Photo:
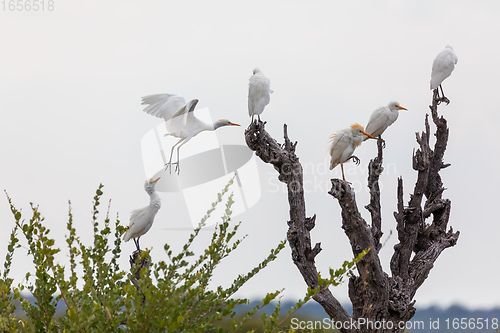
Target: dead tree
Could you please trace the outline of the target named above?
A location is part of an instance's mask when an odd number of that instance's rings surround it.
[[[398,179],[397,210],[394,214],[399,242],[395,247],[390,265],[391,277],[382,268],[378,253],[381,247],[382,225],[380,198],[379,177],[383,170],[383,145],[378,141],[378,154],[369,164],[368,186],[370,194],[370,202],[365,208],[371,213],[371,226],[362,218],[355,199],[355,193],[348,182],[338,179],[332,179],[332,188],[328,193],[336,199],[341,207],[342,227],[350,242],[354,256],[366,249],[371,249],[357,265],[357,276],[353,273],[349,280],[349,297],[353,306],[353,312],[351,316],[327,288],[314,297],[335,323],[345,323],[340,332],[404,332],[404,326],[413,316],[415,312],[413,296],[427,277],[436,260],[443,250],[456,244],[460,233],[448,228],[451,206],[451,200],[441,198],[444,190],[439,171],[449,166],[443,160],[449,133],[446,120],[438,115],[437,108],[440,101],[435,90],[430,108],[432,119],[436,127],[435,133],[436,141],[432,150],[429,141],[430,137],[429,114],[425,118],[425,130],[415,135],[420,148],[413,155],[413,169],[419,173],[407,207],[403,202],[403,179]],[[306,217],[303,185],[303,169],[295,151],[297,142],[292,143],[288,136],[286,123],[284,127],[284,144],[280,144],[265,131],[265,123],[256,120],[245,131],[246,143],[263,162],[272,164],[278,172],[278,179],[287,185],[289,206],[288,238],[293,260],[307,285],[313,288],[318,287],[318,271],[315,264],[315,257],[321,252],[321,243],[311,244],[310,230],[315,226],[316,216]]]

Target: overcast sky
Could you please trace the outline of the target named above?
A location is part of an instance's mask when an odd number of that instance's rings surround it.
[[[218,129],[219,142],[244,145],[244,131],[250,120],[247,111],[248,78],[257,65],[270,79],[274,94],[262,117],[267,121],[267,129],[277,140],[282,140],[282,124],[287,123],[290,139],[298,141],[297,153],[305,169],[307,215],[317,214],[316,227],[312,232],[312,242],[321,242],[323,250],[317,258],[317,266],[325,273],[353,256],[342,228],[339,204],[327,194],[330,177],[340,177],[340,169],[327,170],[329,135],[356,122],[365,125],[374,109],[395,100],[408,109],[384,134],[387,146],[384,152],[385,173],[381,176],[384,241],[395,227],[397,176],[403,176],[407,202],[417,174],[411,168],[412,150],[416,148],[415,132],[421,131],[431,98],[429,82],[433,58],[449,43],[459,57],[456,69],[443,85],[451,103],[438,109],[448,120],[450,135],[445,161],[453,166],[442,171],[446,197],[452,200],[450,226],[461,232],[457,246],[444,251],[415,297],[417,306],[461,304],[473,307],[500,306],[499,266],[496,257],[500,223],[496,209],[499,197],[499,148],[497,128],[500,118],[497,96],[500,90],[499,1],[490,1],[246,1],[94,1],[54,0],[54,11],[11,12],[6,8],[0,10],[0,157],[0,188],[7,190],[16,205],[29,217],[29,201],[39,205],[58,247],[65,247],[68,199],[72,201],[77,231],[87,241],[91,236],[91,200],[99,183],[104,183],[104,200],[112,199],[111,217],[118,213],[123,224],[128,223],[130,211],[149,203],[142,186],[146,177],[141,152],[141,138],[163,121],[142,112],[140,96],[166,92],[199,99],[198,108],[209,108],[213,119],[227,118],[244,126]],[[261,197],[256,205],[234,218],[242,221],[242,234],[249,234],[239,249],[218,270],[212,284],[228,285],[237,275],[253,269],[286,234],[289,207],[284,187],[277,182],[275,169],[257,160]],[[188,231],[166,229],[191,225],[182,193],[160,193],[163,205],[150,232],[141,239],[142,247],[153,247],[153,261],[166,259],[162,251],[165,241],[178,250],[188,236]],[[279,258],[241,290],[239,297],[260,295],[285,287],[285,298],[302,298],[306,286],[291,259],[288,245]],[[377,154],[375,142],[367,141],[356,152],[362,165],[345,164],[346,176],[356,189],[358,207],[368,219],[366,181],[368,161]],[[13,220],[6,198],[0,200],[0,217],[4,231],[0,236],[0,257],[3,261]],[[31,262],[24,249],[17,249],[12,275],[20,282]],[[380,253],[386,272],[397,238],[394,233]],[[331,290],[341,301],[348,301],[346,284]],[[128,254],[134,250],[133,241],[124,245],[123,269],[128,269]],[[68,260],[64,250],[59,258],[63,263]]]

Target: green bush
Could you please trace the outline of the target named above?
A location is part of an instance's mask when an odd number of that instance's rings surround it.
[[[78,236],[74,227],[70,202],[68,216],[66,241],[69,255],[69,269],[54,261],[54,255],[62,250],[54,247],[54,239],[50,238],[50,231],[43,224],[44,219],[35,205],[31,204],[32,217],[26,221],[7,195],[8,201],[15,220],[2,273],[0,277],[0,332],[11,332],[174,332],[237,331],[261,309],[279,296],[282,291],[277,291],[267,294],[258,305],[246,313],[236,316],[235,308],[239,305],[250,303],[247,299],[234,298],[234,294],[251,278],[273,261],[284,247],[287,240],[280,242],[260,264],[245,275],[239,275],[228,288],[218,287],[214,290],[208,286],[217,265],[237,248],[243,239],[236,236],[240,223],[230,224],[232,203],[232,194],[228,196],[224,214],[216,227],[209,244],[202,253],[195,254],[191,249],[193,243],[217,206],[228,191],[231,181],[222,191],[199,225],[192,233],[180,252],[175,255],[167,243],[164,247],[168,261],[152,262],[148,250],[138,253],[129,272],[117,264],[121,253],[122,236],[126,230],[117,217],[112,231],[109,215],[109,206],[103,222],[99,222],[99,209],[103,185],[98,186],[93,202],[93,244],[87,247]],[[288,317],[323,288],[338,284],[356,262],[360,260],[361,256],[350,262],[346,261],[341,269],[335,271],[331,270],[329,279],[320,279],[320,288],[307,290],[306,295],[285,316],[280,318],[280,302],[271,314],[262,313],[261,320],[264,331],[279,331]],[[32,257],[35,269],[35,275],[26,274],[25,283],[14,286],[9,274],[15,249],[20,247],[19,232],[28,244],[28,254]],[[64,314],[55,317],[57,304],[61,299],[67,308]],[[19,301],[26,317],[15,316],[15,301]],[[37,301],[33,304],[24,297],[22,291],[28,291]],[[220,326],[223,321],[231,321],[230,328]]]

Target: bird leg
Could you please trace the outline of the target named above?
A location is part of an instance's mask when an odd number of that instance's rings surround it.
[[[360,163],[360,159],[357,157],[353,155],[347,159],[344,163],[350,160],[351,158],[355,164],[356,162],[356,165],[359,165]],[[343,163],[339,164],[341,165],[342,175],[344,181],[346,181],[344,173]],[[349,181],[348,184],[351,184]]]
[[[255,114],[252,114],[251,123],[252,123],[256,122],[254,118]],[[261,123],[260,115],[257,115],[258,119],[258,123]]]
[[[255,122],[254,116],[255,118],[255,114],[252,114],[251,121],[251,123],[257,122],[256,120]],[[261,123],[260,115],[257,115],[258,119],[258,123]]]
[[[140,246],[139,245],[139,241],[140,237],[136,238],[138,239],[134,238],[133,239],[137,249],[137,251],[141,252]]]
[[[446,97],[445,97],[443,89],[441,84],[435,89],[437,89],[438,97],[438,104],[442,103],[440,102],[444,102],[448,105],[450,102],[450,100]],[[441,97],[439,94],[439,89],[441,89]]]
[[[450,102],[450,100],[446,97],[445,97],[443,89],[441,83],[440,86],[439,86],[441,90],[442,97],[441,100],[445,102],[446,102],[447,106]]]
[[[175,163],[176,165],[175,172],[176,170],[177,174],[180,174],[180,170],[179,157],[179,150],[182,145],[182,144],[178,147],[177,152],[177,162]]]
[[[346,162],[351,159],[352,159],[355,164],[358,165],[360,164],[360,159],[357,157],[353,155],[352,156],[348,158],[345,162]]]
[[[171,150],[170,158],[168,163],[165,164],[166,168],[165,167],[165,172],[168,168],[169,170],[171,175],[171,169],[172,159],[173,153],[175,146],[176,145],[174,145]]]
[[[172,159],[174,150],[176,146],[184,140],[184,138],[181,138],[177,143],[172,146],[169,162],[164,165],[166,166],[165,171],[170,168],[170,175],[171,173],[171,165],[173,164],[177,164],[178,166],[178,162],[176,163],[172,163]],[[176,166],[176,172],[178,168]],[[179,161],[179,156],[178,159]],[[180,146],[179,147],[180,149]]]
[[[185,140],[178,146],[177,151],[177,162],[172,164],[176,164],[176,169],[174,170],[178,173],[176,174],[180,174],[180,162],[179,151],[181,147],[191,139],[191,137],[187,137],[189,138],[181,139],[181,140]],[[177,143],[181,142],[180,140],[179,142]]]
[[[380,134],[379,137],[376,139],[382,143],[382,146],[385,150],[386,145],[385,142],[386,141],[382,139],[381,136]]]

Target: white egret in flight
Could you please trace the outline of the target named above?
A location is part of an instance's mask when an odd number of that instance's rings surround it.
[[[381,107],[375,110],[371,115],[368,123],[365,129],[366,132],[377,138],[378,137],[383,142],[381,135],[388,127],[397,120],[399,114],[399,110],[408,110],[401,106],[400,106],[398,102],[390,102],[387,106]],[[368,140],[368,137],[365,137],[364,140]]]
[[[433,63],[430,84],[430,89],[433,90],[440,88],[442,96],[439,98],[449,104],[449,101],[444,95],[443,89],[441,84],[446,78],[450,76],[454,68],[458,61],[458,59],[452,47],[447,44],[446,48],[437,55]],[[438,91],[438,98],[439,96],[439,89]]]
[[[196,117],[193,112],[199,100],[194,99],[186,103],[184,97],[172,94],[157,94],[142,97],[142,105],[149,105],[143,110],[147,113],[165,120],[167,134],[181,139],[172,147],[169,161],[165,166],[171,170],[173,151],[177,145],[177,158],[176,167],[176,171],[180,173],[179,158],[179,148],[186,143],[192,138],[203,131],[213,131],[220,127],[229,125],[240,126],[239,124],[233,123],[226,119],[222,119],[210,124],[203,122]]]
[[[123,238],[125,242],[129,241],[131,238],[133,239],[138,251],[140,251],[139,241],[140,237],[149,231],[153,223],[155,216],[160,208],[161,206],[161,201],[158,195],[155,190],[155,185],[160,178],[154,179],[156,180],[151,179],[146,181],[144,185],[145,191],[149,194],[150,198],[150,203],[148,206],[132,211],[130,219],[129,228],[125,234]]]
[[[254,119],[254,115],[257,115],[260,122],[260,115],[263,111],[265,107],[270,101],[270,94],[273,92],[270,88],[270,80],[262,72],[259,68],[255,68],[252,75],[249,80],[248,108],[249,114],[252,118],[252,123]]]
[[[341,130],[331,136],[332,141],[330,147],[330,153],[331,157],[330,166],[330,171],[339,164],[341,165],[342,175],[344,182],[345,180],[343,164],[351,158],[355,163],[359,164],[359,158],[353,155],[354,150],[361,144],[365,136],[372,138],[374,138],[372,135],[365,132],[362,126],[356,123],[352,125],[347,129]]]

